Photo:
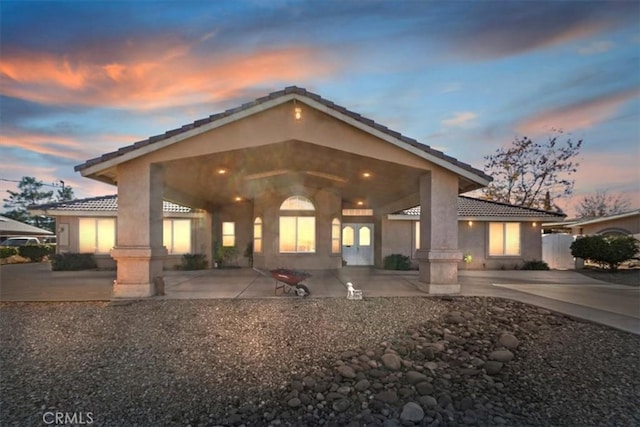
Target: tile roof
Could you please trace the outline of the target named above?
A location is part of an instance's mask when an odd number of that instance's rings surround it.
[[[561,213],[553,212],[530,208],[523,207],[492,201],[484,200],[463,196],[458,196],[458,217],[501,217],[524,218],[533,218],[531,217],[553,219],[557,220],[563,218],[565,215]],[[400,215],[415,216],[420,216],[420,207],[418,206],[395,213]]]
[[[465,170],[482,178],[491,181],[491,177],[482,171],[430,147],[400,133],[392,130],[372,120],[362,116],[303,88],[291,86],[282,90],[273,92],[266,96],[259,98],[235,108],[229,109],[221,113],[210,115],[209,117],[197,120],[192,123],[183,126],[149,138],[121,148],[117,150],[89,160],[82,164],[75,166],[75,171],[79,171],[123,155],[141,148],[208,124],[275,99],[292,94],[307,98],[320,103],[325,106],[350,118],[358,121],[374,129],[390,136]]]
[[[66,211],[108,212],[111,211],[117,211],[118,206],[117,199],[117,195],[109,195],[90,198],[80,199],[64,202],[60,202],[29,206],[30,210]],[[163,211],[167,213],[187,213],[194,212],[192,208],[163,200]]]

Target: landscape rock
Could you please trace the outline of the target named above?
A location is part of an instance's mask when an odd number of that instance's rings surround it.
[[[403,421],[420,422],[424,417],[424,411],[420,405],[414,402],[408,402],[403,406],[400,418]]]

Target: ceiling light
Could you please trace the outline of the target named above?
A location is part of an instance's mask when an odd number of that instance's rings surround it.
[[[371,173],[369,172],[365,172],[361,175],[365,178],[367,178],[371,177]]]
[[[219,168],[217,172],[219,175],[223,175],[227,173],[227,170],[223,168]]]
[[[233,199],[237,202],[243,201],[241,200],[243,199],[239,196],[237,196]]]
[[[359,206],[363,206],[364,204],[364,202],[362,201],[358,201],[357,204]]]

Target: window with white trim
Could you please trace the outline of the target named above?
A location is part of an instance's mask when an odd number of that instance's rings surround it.
[[[235,247],[235,222],[222,222],[222,247]]]
[[[79,252],[83,253],[108,254],[115,245],[116,235],[116,222],[115,218],[79,218]]]
[[[254,220],[253,233],[253,253],[262,253],[262,220],[259,216]]]
[[[331,234],[332,242],[332,253],[340,253],[341,249],[341,221],[337,218],[332,219],[332,236]]]
[[[491,222],[489,225],[489,256],[517,256],[521,254],[520,223],[516,222]]]
[[[163,244],[166,248],[169,254],[185,254],[191,252],[191,219],[163,219]]]
[[[282,253],[315,253],[315,208],[312,202],[308,198],[301,196],[292,196],[285,200],[280,207],[279,230],[279,251]]]

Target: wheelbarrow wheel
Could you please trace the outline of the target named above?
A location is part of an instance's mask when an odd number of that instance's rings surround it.
[[[308,287],[306,285],[302,284],[298,284],[295,288],[296,294],[300,297],[306,297],[310,295],[310,291]]]

